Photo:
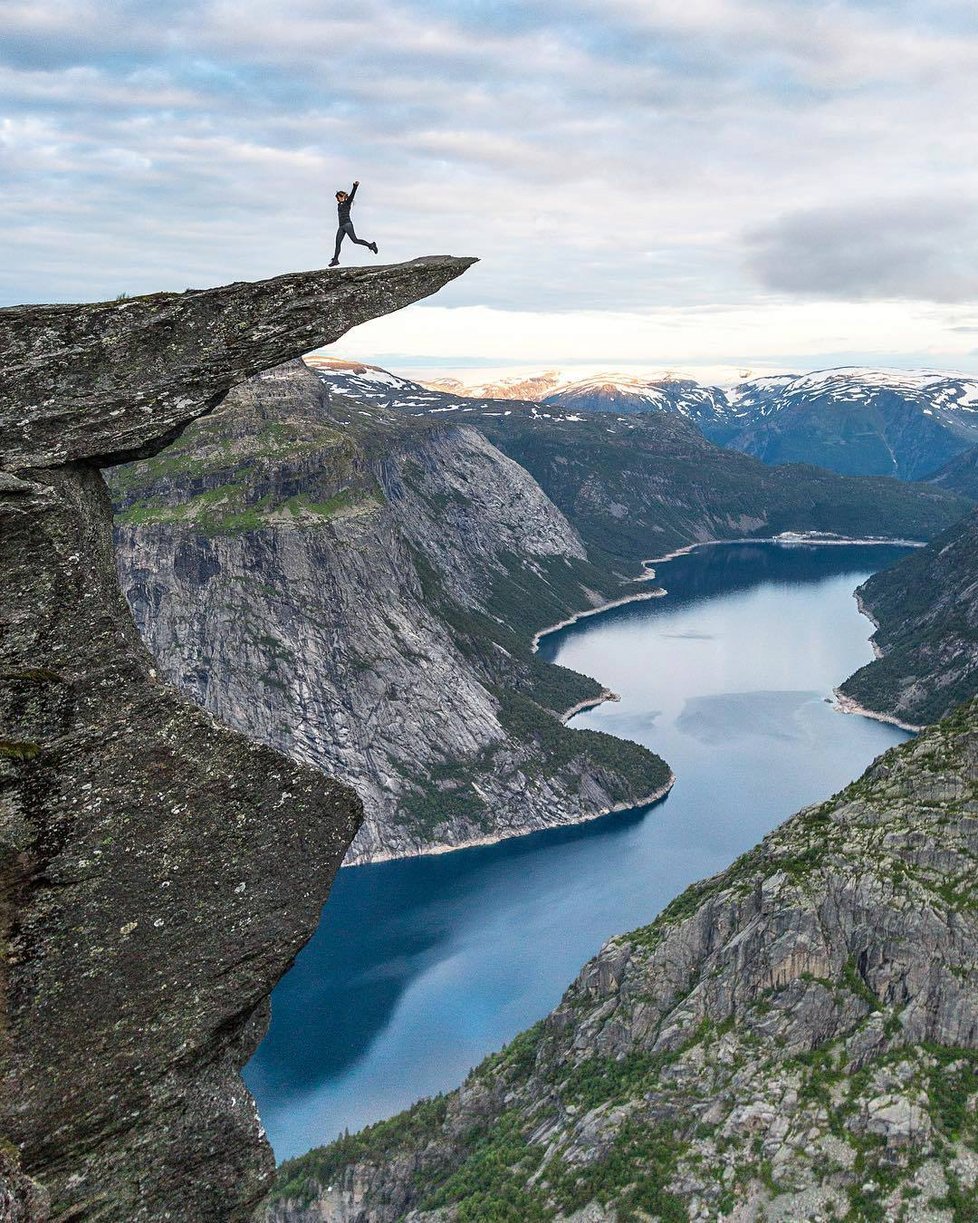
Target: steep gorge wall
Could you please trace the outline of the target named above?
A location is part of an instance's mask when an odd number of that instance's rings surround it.
[[[101,1220],[246,1219],[273,1170],[271,1154],[238,1073],[263,1032],[267,995],[310,933],[362,811],[352,790],[220,726],[161,682],[118,589],[111,532],[111,506],[99,468],[133,455],[152,455],[247,376],[337,337],[356,323],[422,298],[464,270],[468,261],[444,258],[367,271],[315,272],[211,290],[90,305],[21,307],[0,311],[0,928],[2,947],[0,1122],[4,1209],[9,1217]]]
[[[582,584],[593,578],[580,539],[527,473],[471,428],[435,421],[416,422],[331,401],[321,380],[298,362],[254,379],[161,459],[119,471],[113,480],[118,510],[117,543],[121,580],[144,637],[168,678],[223,721],[357,786],[367,817],[347,860],[362,861],[460,845],[572,822],[647,798],[668,782],[668,770],[644,748],[561,728],[555,714],[535,701],[531,673],[555,676],[558,708],[600,692],[597,684],[529,659],[529,629],[519,635],[491,618],[494,585],[523,581],[527,626],[551,597],[554,618],[602,596]],[[280,433],[269,435],[265,422],[272,415]],[[521,685],[530,695],[516,708]],[[553,574],[567,585],[554,593]]]
[[[646,1219],[800,1223],[839,1219],[963,1223],[973,1215],[978,1185],[978,897],[974,869],[978,848],[978,706],[972,703],[910,742],[887,752],[840,795],[798,814],[721,874],[687,889],[649,926],[612,939],[584,969],[552,1014],[478,1067],[458,1090],[285,1164],[266,1216],[270,1223],[440,1223],[453,1218],[602,1223]]]

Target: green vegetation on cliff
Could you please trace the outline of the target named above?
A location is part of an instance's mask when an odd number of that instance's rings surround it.
[[[622,1221],[687,1219],[695,1208],[704,1217],[876,1220],[930,1218],[969,1223],[978,1186],[978,994],[973,968],[978,951],[978,768],[978,704],[972,704],[876,761],[862,777],[833,798],[797,815],[723,873],[687,890],[648,927],[612,940],[580,975],[552,1015],[475,1069],[459,1090],[399,1119],[291,1162],[284,1168],[268,1209],[268,1219],[394,1222],[402,1217],[499,1221],[555,1220],[589,1205]],[[325,1167],[334,1196],[319,1203]]]
[[[479,416],[477,426],[507,454],[527,469],[583,536],[592,554],[603,554],[617,562],[634,562],[708,539],[775,535],[785,531],[817,531],[847,536],[929,539],[970,510],[970,500],[928,485],[908,485],[883,477],[846,477],[801,464],[771,467],[752,457],[711,445],[688,420],[662,412],[611,420],[607,415],[579,419],[543,418],[515,411],[507,416]]]
[[[893,567],[876,574],[858,591],[863,605],[879,625],[873,637],[883,656],[860,669],[843,684],[840,691],[865,707],[920,726],[939,719],[959,703],[978,696],[978,515],[972,515]]]

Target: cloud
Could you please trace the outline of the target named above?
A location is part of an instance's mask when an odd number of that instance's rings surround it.
[[[896,299],[963,302],[978,298],[978,199],[970,201],[925,198],[813,209],[791,214],[747,235],[748,264],[765,288],[790,294],[847,300]]]
[[[484,368],[513,364],[527,370],[584,363],[597,367],[676,367],[691,370],[716,364],[766,366],[783,369],[862,364],[909,367],[947,367],[978,372],[973,334],[951,332],[957,307],[924,306],[903,302],[770,302],[719,308],[661,309],[641,312],[581,311],[560,315],[539,311],[505,311],[447,303],[436,302],[363,324],[336,346],[336,353],[397,368],[446,366],[461,369],[474,358]]]
[[[593,313],[655,319],[656,344],[674,342],[693,312],[747,311],[778,332],[774,297],[965,301],[972,290],[976,238],[964,203],[977,199],[978,19],[973,4],[950,0],[684,0],[511,0],[465,6],[446,0],[170,0],[6,0],[0,10],[0,226],[7,240],[0,271],[1,301],[67,300],[220,282],[324,264],[332,251],[333,190],[354,177],[362,179],[356,222],[390,260],[443,251],[480,255],[482,262],[438,299],[458,308],[490,307],[498,343],[505,316],[544,315],[569,328],[580,340]],[[730,339],[706,331],[701,341],[727,353]],[[591,329],[596,342],[610,346],[612,331]],[[745,346],[764,333],[740,328]]]

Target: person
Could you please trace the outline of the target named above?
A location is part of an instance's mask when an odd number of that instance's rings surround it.
[[[360,181],[355,181],[349,194],[342,190],[336,191],[336,196],[338,212],[338,226],[334,254],[329,266],[334,267],[339,265],[339,256],[341,244],[345,236],[349,236],[355,244],[367,247],[376,255],[378,251],[377,243],[363,240],[357,237],[350,215],[350,211]]]

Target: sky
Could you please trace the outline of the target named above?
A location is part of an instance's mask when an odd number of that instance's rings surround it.
[[[477,255],[481,263],[431,301],[355,329],[331,352],[402,369],[531,369],[540,367],[807,369],[842,363],[978,370],[978,9],[973,0],[336,0],[2,0],[0,15],[0,303],[86,300],[215,284],[325,266],[333,251],[336,189],[361,179],[353,220],[390,262],[425,254]],[[343,262],[370,263],[370,252],[349,247]]]

